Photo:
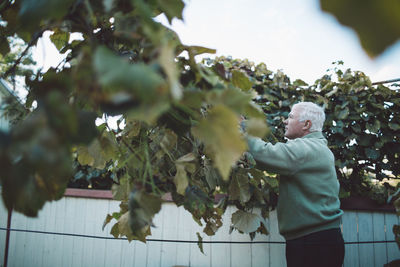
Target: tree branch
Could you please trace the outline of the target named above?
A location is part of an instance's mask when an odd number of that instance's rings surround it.
[[[13,66],[12,66],[3,74],[0,76],[4,79],[6,79],[10,74],[15,73],[16,69],[21,62],[22,58],[26,55],[30,47],[31,48],[33,46],[42,35],[45,30],[41,30],[41,31],[35,33],[25,49],[21,54],[18,59],[14,62]]]

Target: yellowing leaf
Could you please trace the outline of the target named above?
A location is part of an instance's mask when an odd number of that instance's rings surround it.
[[[190,153],[186,154],[182,156],[178,159],[175,161],[178,163],[182,163],[191,162],[195,160],[196,158],[194,154],[193,153]]]
[[[238,70],[234,70],[233,72],[232,70],[232,82],[236,87],[240,88],[245,91],[246,91],[250,90],[253,84],[249,79],[249,77],[243,72]]]
[[[129,211],[128,211],[121,216],[118,221],[118,226],[119,234],[123,236],[126,236],[129,242],[132,241],[135,237],[133,234],[129,224]]]
[[[210,91],[206,96],[207,101],[215,105],[222,104],[228,107],[233,110],[238,114],[243,114],[247,116],[258,118],[266,118],[261,108],[256,104],[252,100],[252,95],[235,88],[230,88],[222,91],[216,90]]]
[[[78,146],[77,152],[78,158],[77,156],[78,162],[82,165],[88,165],[92,166],[94,162],[95,159],[94,158],[89,152],[87,147],[85,146],[80,146],[79,148]]]
[[[165,153],[170,153],[170,149],[171,150],[176,146],[177,140],[177,135],[172,131],[167,129],[160,143],[161,148],[162,148]]]
[[[188,180],[187,175],[184,164],[176,164],[177,171],[175,176],[174,179],[174,184],[176,185],[177,193],[184,195],[185,193],[185,191],[188,185]]]
[[[262,138],[267,134],[269,130],[264,119],[251,119],[247,121],[246,122],[246,130],[250,135]]]
[[[246,149],[246,144],[242,139],[239,132],[237,118],[234,112],[225,106],[221,105],[217,105],[209,110],[208,116],[200,121],[198,125],[192,128],[192,134],[204,143],[206,148],[206,152],[213,161],[214,166],[218,169],[223,179],[228,180],[231,168],[241,156]]]
[[[69,39],[70,35],[69,32],[65,32],[58,30],[56,30],[51,36],[50,34],[50,39],[54,45],[55,45],[58,50],[61,50],[64,46],[68,44]]]
[[[183,94],[181,86],[179,82],[179,72],[178,72],[176,64],[174,60],[175,56],[175,46],[172,42],[167,43],[169,44],[164,45],[161,49],[159,60],[160,64],[163,68],[167,76],[171,94],[174,99],[181,99]]]

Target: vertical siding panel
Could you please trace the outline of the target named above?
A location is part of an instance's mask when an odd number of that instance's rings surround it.
[[[55,216],[55,207],[52,202],[48,202],[45,207],[43,216],[45,217],[45,228],[42,229],[42,231],[54,232]],[[43,266],[53,266],[53,264],[51,261],[51,254],[54,246],[54,242],[53,240],[54,236],[50,234],[44,234],[44,238],[43,257]]]
[[[353,211],[345,211],[342,217],[343,227],[343,237],[345,242],[358,242],[358,221],[357,212]],[[345,247],[344,267],[355,267],[360,266],[359,259],[358,244],[347,244]]]
[[[6,209],[4,205],[1,196],[0,199],[0,227],[5,228],[7,227],[7,220],[8,214]],[[6,235],[6,230],[0,230],[0,255],[1,265],[4,260],[4,254]],[[2,189],[0,186],[0,194]]]
[[[359,236],[359,241],[362,242],[369,241],[373,241],[373,229],[372,212],[363,212],[359,211],[358,214]],[[374,254],[374,248],[372,243],[367,243],[365,244],[359,244],[359,254],[360,266],[365,267],[374,267],[374,261],[375,263]]]
[[[45,235],[43,234],[35,233],[31,233],[33,242],[31,245],[32,250],[33,258],[32,266],[44,266],[43,263],[44,251],[45,247]],[[48,207],[49,203],[46,203],[43,208],[39,211],[38,216],[37,218],[33,218],[32,225],[30,229],[38,231],[45,231],[46,229],[46,218],[48,215]]]
[[[191,233],[192,229],[192,219],[191,214],[187,211],[186,211],[182,205],[178,208],[178,220],[177,227],[179,230],[177,234],[177,240],[197,240],[195,239],[191,239],[192,237]],[[192,246],[188,243],[177,243],[176,264],[176,265],[189,266],[190,262],[190,246]]]
[[[149,241],[151,242],[147,242],[147,266],[150,267],[158,267],[160,266],[161,254],[162,242],[158,241]],[[151,227],[151,232],[152,232],[151,236],[148,236],[149,239],[162,239],[162,228],[164,217],[164,208],[162,208],[158,214],[156,214],[153,220],[154,227]]]
[[[251,266],[251,244],[231,244],[231,266],[234,267],[247,266]],[[247,242],[251,241],[249,235],[247,234],[242,234],[237,231],[237,230],[233,230],[231,234],[231,239],[232,241]],[[232,214],[237,211],[237,208],[233,206],[230,206],[231,211],[231,215]]]
[[[95,229],[101,227],[101,219],[96,211],[100,207],[99,205],[102,200],[94,199],[87,199],[87,203],[82,212],[81,216],[84,217],[84,223],[82,226],[84,235],[95,236],[99,234],[99,232]],[[82,251],[82,266],[84,267],[89,266],[93,263],[94,259],[93,255],[94,249],[95,244],[101,240],[88,237],[83,237],[85,238],[81,238],[83,246]]]
[[[285,245],[286,244],[276,244],[272,243],[270,246],[270,267],[281,266],[286,266]],[[279,233],[277,214],[276,210],[275,210],[271,212],[270,213],[269,223],[270,229],[270,241],[273,242],[285,242],[285,239]]]
[[[102,226],[107,214],[109,206],[109,200],[97,200],[93,212],[92,210],[94,220],[93,229],[93,235],[99,236],[110,237],[109,233],[102,231]],[[93,266],[100,267],[104,265],[105,258],[106,252],[106,239],[93,239],[94,243],[92,252]]]
[[[83,211],[86,210],[86,205],[89,200],[91,199],[77,198],[76,199],[74,210],[73,229],[73,233],[78,234],[84,234],[84,229],[85,219]],[[83,250],[83,238],[81,237],[73,237],[73,246],[72,261],[72,265],[73,267],[77,267],[82,266]]]
[[[25,251],[24,255],[23,264],[22,266],[31,266],[37,256],[35,252],[35,245],[32,244],[37,244],[36,242],[39,237],[40,234],[32,233],[26,233],[25,243],[26,243]],[[27,217],[26,220],[26,230],[32,230],[35,226],[37,224],[38,218],[31,218]],[[41,213],[39,213],[40,217]]]
[[[54,232],[61,233],[63,233],[66,215],[65,212],[65,207],[66,203],[65,198],[63,198],[51,204],[55,206],[55,223]],[[51,250],[51,261],[53,265],[51,266],[62,266],[62,255],[64,251],[63,247],[59,244],[63,244],[63,240],[65,239],[65,236],[59,235],[56,235],[52,236],[55,242],[53,247]]]
[[[129,241],[127,241],[115,239],[110,239],[106,241],[105,256],[104,267],[112,266],[113,267],[121,266],[121,256],[122,244]],[[112,214],[113,212],[117,212],[120,210],[119,206],[120,202],[118,201],[110,201],[109,204],[109,212],[107,213]],[[110,236],[112,237],[113,236],[108,233],[110,233],[112,226],[117,222],[113,219],[106,227],[104,231]]]
[[[135,258],[134,259],[135,253],[135,242],[133,241],[129,242],[126,240],[122,240],[120,241],[121,243],[121,266],[126,267],[130,267],[134,266],[134,262]]]
[[[374,212],[372,213],[373,223],[373,240],[376,241],[384,241],[385,239],[385,224],[384,213],[378,212]],[[383,266],[387,261],[387,257],[386,244],[384,243],[376,243],[373,245],[374,251],[374,266]]]
[[[255,267],[260,267],[269,266],[270,256],[269,249],[270,251],[270,244],[266,243],[251,244],[252,258],[252,266]],[[263,235],[257,234],[253,241],[268,241],[270,240],[270,236]],[[266,227],[269,232],[270,228],[268,220],[267,223]]]
[[[219,266],[231,266],[231,244],[227,243],[211,244],[212,255],[211,256],[212,266],[218,267]],[[228,207],[225,213],[222,217],[223,225],[216,233],[215,236],[211,236],[211,241],[230,241],[231,237],[229,233],[230,223],[231,225],[231,219],[232,209]]]
[[[16,241],[17,236],[17,232],[13,231],[10,231],[9,240],[8,259],[8,266],[12,266],[10,267],[16,266],[16,255],[17,257],[16,251],[17,239]],[[12,213],[11,224],[10,228],[16,228],[19,215],[18,214],[18,213],[13,211]]]
[[[13,242],[13,246],[11,246],[11,241],[9,249],[12,249],[12,255],[8,255],[13,258],[12,262],[13,263],[9,262],[10,266],[16,266],[18,267],[23,266],[23,259],[25,255],[25,251],[24,248],[26,245],[25,241],[26,237],[26,233],[13,231]],[[12,217],[12,227],[10,227],[16,229],[25,230],[26,228],[26,217],[22,214],[17,212],[13,212]],[[11,240],[11,235],[10,237],[10,242]]]
[[[386,240],[391,241],[395,240],[395,237],[393,231],[393,227],[394,225],[399,223],[397,215],[394,213],[386,213],[385,215],[386,229]],[[387,248],[388,262],[395,260],[400,258],[400,251],[397,245],[398,244],[391,242],[393,243],[387,243]]]
[[[204,254],[202,253],[201,252],[197,244],[198,243],[191,243],[190,246],[190,261],[189,265],[192,267],[209,266],[211,266],[211,246],[208,242],[208,244],[203,243],[203,248]],[[199,226],[193,219],[191,219],[187,222],[192,225],[191,226],[190,236],[189,240],[198,240],[197,235],[197,231],[202,237],[204,242],[205,241],[211,241],[210,237],[203,233],[204,223],[203,226]]]
[[[77,199],[78,198],[69,197],[65,197],[65,205],[63,209],[63,211],[65,215],[65,222],[63,228],[63,233],[67,233],[69,234],[74,233],[74,227],[73,227],[75,216],[75,210]],[[61,255],[60,256],[62,260],[62,265],[60,266],[67,267],[72,267],[73,251],[74,239],[77,237],[68,236],[64,236],[64,237],[62,241],[63,251]]]
[[[179,228],[178,229],[179,217],[179,210],[174,203],[164,203],[162,207],[164,211],[163,222],[162,229],[163,227],[162,235],[162,239],[167,240],[177,240]],[[177,243],[166,243],[161,243],[161,266],[173,266],[177,264]]]
[[[190,266],[264,266],[286,266],[284,244],[203,244],[206,255],[201,254],[196,244],[149,242],[147,245],[137,241],[129,242],[122,240],[106,240],[78,237],[51,235],[34,233],[12,232],[10,241],[9,266],[62,266],[66,267],[85,266],[171,266],[175,265]],[[13,213],[12,228],[56,232],[83,234],[112,237],[109,233],[115,219],[107,226],[104,232],[100,230],[107,212],[111,213],[119,210],[119,202],[115,201],[67,197],[59,201],[47,203],[39,213],[39,218],[28,218],[16,212]],[[202,232],[202,228],[193,221],[190,214],[182,207],[178,207],[170,203],[164,203],[161,212],[156,217],[154,221],[157,227],[152,229],[153,235],[148,238],[188,240],[197,240],[196,232],[200,232],[205,241],[209,240],[218,241],[249,241],[248,236],[235,232],[231,235],[228,235],[232,211],[236,208],[229,206],[223,218],[223,226],[213,238],[208,237]],[[392,229],[393,225],[399,223],[397,215],[391,213],[346,211],[343,217],[343,235],[346,242],[394,240]],[[396,259],[400,258],[400,253],[395,243],[378,243],[374,244],[350,244],[346,245],[345,267],[370,266],[379,266]],[[278,233],[276,211],[270,213],[269,226],[270,235],[266,237],[258,235],[255,240],[285,241]],[[0,203],[0,226],[6,228],[7,211]],[[0,258],[4,260],[4,245],[6,231],[1,230],[0,235]]]
[[[134,266],[139,267],[143,266],[147,266],[147,251],[148,249],[147,244],[140,241],[131,241],[135,243],[134,256]]]

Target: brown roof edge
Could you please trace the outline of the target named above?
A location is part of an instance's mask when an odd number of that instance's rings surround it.
[[[381,205],[370,199],[366,197],[352,196],[352,197],[341,199],[341,209],[346,210],[372,211],[391,212],[395,212],[394,206],[390,204],[385,204]],[[96,198],[97,199],[113,199],[111,190],[105,190],[83,189],[67,188],[64,195],[66,197]],[[172,197],[170,193],[166,193],[162,199],[167,202],[172,202]],[[225,195],[221,194],[217,194],[214,201],[219,202]]]

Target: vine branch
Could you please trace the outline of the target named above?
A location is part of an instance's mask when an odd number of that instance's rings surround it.
[[[42,35],[45,30],[44,29],[34,33],[33,37],[19,57],[9,69],[2,75],[0,76],[4,79],[7,78],[10,74],[15,73],[17,67],[21,62],[22,58],[26,55],[30,47],[31,48],[33,46]]]

